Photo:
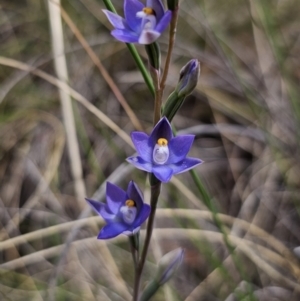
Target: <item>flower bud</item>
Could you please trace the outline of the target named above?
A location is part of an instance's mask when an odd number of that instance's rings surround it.
[[[175,273],[180,265],[183,259],[184,254],[184,250],[180,248],[178,248],[164,255],[160,260],[158,264],[158,268],[157,273],[154,279],[151,281],[149,283],[145,289],[142,293],[140,298],[139,301],[147,301],[151,299],[152,297],[162,285],[168,281]]]
[[[197,84],[199,78],[200,72],[200,64],[198,60],[196,59],[192,59],[180,70],[180,74],[179,81],[176,87],[176,91],[177,91],[179,97],[184,96],[184,97],[190,94],[195,88]]]
[[[160,49],[158,43],[154,42],[153,43],[146,45],[145,46],[145,47],[148,57],[150,65],[150,66],[156,70],[158,70],[160,69],[161,59]]]
[[[175,89],[169,96],[164,106],[162,111],[162,115],[167,117],[167,119],[171,122],[175,115],[182,105],[184,101],[186,96],[190,94],[193,91],[197,84],[200,73],[200,64],[197,59],[192,59],[181,69],[178,83]]]
[[[158,269],[156,277],[155,277],[157,282],[161,285],[162,285],[168,281],[175,273],[180,265],[183,259],[184,254],[184,250],[182,248],[178,248],[164,255],[160,260],[158,264]]]

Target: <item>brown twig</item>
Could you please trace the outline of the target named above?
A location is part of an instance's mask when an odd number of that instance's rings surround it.
[[[162,77],[160,83],[160,87],[162,91],[164,90],[168,74],[170,64],[172,55],[173,48],[175,43],[176,27],[177,27],[178,13],[179,8],[177,6],[172,13],[172,17],[170,25],[169,36],[169,42],[167,55],[163,72]]]

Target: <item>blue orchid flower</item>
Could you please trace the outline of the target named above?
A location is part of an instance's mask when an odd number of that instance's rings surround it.
[[[124,9],[125,19],[114,13],[107,10],[103,10],[110,22],[115,28],[111,33],[117,40],[127,43],[152,44],[157,39],[166,28],[171,21],[172,13],[171,11],[164,11],[163,3],[159,0],[147,0],[146,5],[136,0],[124,0]]]
[[[172,131],[171,125],[166,117],[163,117],[156,125],[149,136],[143,132],[131,132],[131,138],[138,154],[138,156],[134,156],[127,158],[127,161],[132,164],[137,168],[154,174],[156,178],[163,182],[169,182],[172,176],[189,170],[202,163],[203,161],[197,158],[186,157],[191,147],[194,140],[195,135],[182,135],[174,137]]]
[[[86,198],[86,200],[93,209],[97,213],[106,221],[106,225],[101,230],[98,235],[97,239],[107,239],[115,237],[120,234],[133,235],[139,230],[141,225],[148,217],[151,210],[149,205],[144,203],[142,193],[136,184],[132,181],[130,181],[126,192],[117,186],[107,181],[106,194],[107,203],[102,203]]]

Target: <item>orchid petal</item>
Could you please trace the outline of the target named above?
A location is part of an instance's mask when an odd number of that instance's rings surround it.
[[[132,181],[131,180],[128,186],[127,192],[128,198],[135,201],[138,212],[140,211],[144,203],[143,202],[143,195],[142,193],[136,184]]]
[[[166,117],[163,117],[156,125],[152,131],[150,135],[149,140],[153,146],[154,147],[157,142],[158,139],[160,138],[164,138],[168,141],[170,141],[173,137],[172,129],[170,124]]]
[[[116,29],[112,31],[111,34],[113,36],[118,40],[125,43],[134,43],[138,42],[139,36],[134,32],[128,30],[124,30]]]
[[[153,171],[152,171],[157,179],[164,183],[169,182],[173,174],[173,170],[169,166],[161,165],[156,165],[154,166],[153,167]]]
[[[109,223],[103,227],[98,235],[97,239],[107,239],[115,237],[128,229],[128,225],[121,223]]]
[[[166,28],[169,24],[171,20],[172,16],[172,12],[171,11],[167,11],[164,15],[161,20],[160,19],[157,25],[156,24],[155,30],[160,33],[162,33]]]
[[[142,132],[132,132],[131,134],[131,138],[134,145],[138,154],[143,160],[147,161],[151,161],[153,149],[153,147],[148,143],[149,137],[148,135]]]
[[[106,204],[92,200],[93,199],[87,199],[86,197],[86,200],[95,212],[102,216],[102,217],[105,221],[109,221],[113,220],[116,216],[115,214],[109,213],[107,209],[108,209]]]
[[[144,222],[148,217],[150,215],[151,209],[149,205],[148,204],[144,204],[138,216],[133,225],[133,227],[137,227],[144,223]]]
[[[117,29],[123,30],[128,29],[128,27],[126,23],[125,19],[124,19],[118,15],[109,11],[104,9],[105,10],[102,10],[105,14],[108,19],[113,26]]]
[[[133,165],[137,168],[148,172],[152,172],[152,162],[148,162],[142,159],[141,157],[137,156],[133,156],[126,159],[127,161],[128,162]]]
[[[106,194],[107,204],[112,213],[117,214],[120,208],[126,200],[126,192],[117,186],[109,182],[107,182],[106,187]]]
[[[189,158],[186,158],[182,161],[175,164],[170,164],[169,167],[173,170],[173,174],[177,174],[182,173],[191,169],[203,163],[203,161],[197,158],[193,158],[187,157]]]
[[[156,17],[158,21],[163,17],[164,13],[164,7],[161,1],[159,0],[147,0],[146,6],[149,7],[150,7],[155,11]]]
[[[138,12],[142,11],[142,10],[144,7],[144,5],[140,2],[136,0],[125,0],[124,3],[124,10],[125,18],[129,27],[135,32],[140,32],[141,28],[142,19],[136,16]]]
[[[146,30],[142,30],[142,31],[139,37],[138,42],[139,44],[146,45],[153,43],[156,39],[157,40],[161,33],[155,30],[148,29]]]
[[[179,136],[175,137],[169,141],[168,148],[169,146],[169,156],[168,160],[166,164],[177,163],[181,161],[185,158],[189,151],[191,147],[194,140],[195,135],[181,135],[183,136]]]

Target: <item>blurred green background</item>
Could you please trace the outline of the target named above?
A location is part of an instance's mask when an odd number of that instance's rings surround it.
[[[48,0],[1,0],[0,9],[0,300],[130,300],[133,278],[131,256],[125,235],[106,242],[96,240],[96,236],[103,222],[100,217],[94,217],[84,201],[85,196],[105,201],[105,182],[108,178],[126,189],[129,179],[137,181],[149,202],[149,188],[145,173],[127,166],[124,160],[134,152],[128,136],[135,129],[142,129],[148,133],[152,130],[153,99],[126,46],[110,36],[111,27],[102,11],[104,4],[99,0],[63,0],[62,27],[49,10]],[[195,91],[186,100],[173,122],[179,132],[197,135],[189,155],[203,159],[205,163],[195,169],[202,181],[221,222],[221,228],[216,226],[190,174],[177,175],[169,184],[163,186],[151,248],[143,279],[145,283],[153,277],[156,262],[163,254],[180,246],[186,249],[184,262],[176,275],[152,300],[196,301],[237,300],[300,300],[300,263],[299,199],[300,177],[299,129],[300,117],[300,59],[300,6],[298,0],[182,0],[180,4],[177,36],[164,99],[172,92],[178,80],[181,67],[194,57],[201,62],[201,76]],[[58,69],[62,68],[65,59],[67,74],[58,77],[68,81],[68,86],[57,79],[53,58],[59,58]],[[168,36],[166,31],[159,40],[163,63],[167,50]],[[117,88],[137,119],[121,106]],[[71,96],[73,108],[62,109],[62,98]],[[115,0],[114,4],[118,12],[123,16],[123,1]],[[137,49],[147,66],[146,52],[143,47],[137,45]],[[51,37],[50,18],[58,27]],[[226,232],[231,248],[223,241]],[[59,36],[62,28],[64,49]],[[76,125],[72,129],[72,117]]]

